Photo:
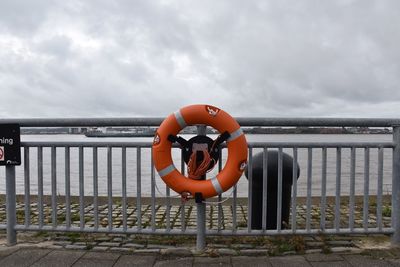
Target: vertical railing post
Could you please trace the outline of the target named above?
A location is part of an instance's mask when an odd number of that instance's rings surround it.
[[[8,165],[6,168],[6,202],[7,236],[7,246],[11,246],[15,245],[17,240],[15,227],[16,223],[16,191],[15,170],[15,166]]]
[[[200,252],[205,250],[206,243],[205,239],[206,233],[206,204],[203,202],[196,202],[197,210],[197,231],[196,246],[196,250]],[[197,126],[197,131],[198,135],[206,135],[206,126],[204,125],[199,125],[201,126]]]
[[[400,245],[400,125],[395,125],[397,126],[393,126],[393,141],[395,145],[393,151],[393,156],[392,189],[392,227],[394,228],[394,232],[392,236],[392,241],[391,239],[393,245]]]

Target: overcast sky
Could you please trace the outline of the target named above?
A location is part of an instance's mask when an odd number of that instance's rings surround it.
[[[371,0],[301,1],[214,1],[120,1],[100,0],[92,1],[0,0],[0,117],[104,117],[165,116],[185,105],[196,103],[206,103],[218,106],[235,116],[292,117],[400,117],[400,1]]]

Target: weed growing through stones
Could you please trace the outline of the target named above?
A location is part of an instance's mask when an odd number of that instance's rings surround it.
[[[325,236],[326,235],[321,235],[320,238],[323,243],[322,248],[322,253],[327,254],[333,253],[332,252],[331,248],[327,242],[328,240],[329,242],[329,237]]]
[[[294,236],[290,238],[290,243],[296,252],[301,253],[305,253],[306,243],[303,236]]]
[[[391,217],[391,206],[387,205],[385,205],[382,210],[382,215],[386,217]]]

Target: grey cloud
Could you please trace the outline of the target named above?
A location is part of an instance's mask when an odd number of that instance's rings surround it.
[[[300,2],[286,1],[158,1],[103,1],[95,1],[56,3],[42,1],[24,6],[18,16],[11,16],[23,3],[8,3],[0,12],[0,82],[0,90],[7,93],[6,103],[23,98],[23,102],[13,107],[17,112],[9,113],[5,107],[0,108],[1,116],[164,116],[184,105],[195,103],[208,103],[219,106],[236,116],[374,116],[377,112],[387,116],[394,116],[400,112],[400,52],[397,48],[400,42],[400,3],[396,1],[342,1],[328,2],[304,1]]]
[[[36,44],[36,51],[46,55],[53,56],[65,59],[70,56],[71,42],[70,38],[60,35],[55,35]]]
[[[43,0],[32,1],[14,0],[6,0],[1,2],[0,15],[0,30],[2,29],[16,35],[29,35],[36,31],[42,24],[47,18],[47,16],[51,11],[53,1]]]

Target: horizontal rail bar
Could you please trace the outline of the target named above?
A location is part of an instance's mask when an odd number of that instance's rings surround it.
[[[237,117],[236,119],[241,126],[283,126],[287,127],[306,126],[334,127],[390,127],[394,125],[400,125],[400,119],[374,118],[265,118],[243,117]]]
[[[381,147],[386,148],[393,148],[395,144],[392,142],[249,142],[247,146],[254,148],[273,147],[280,148],[278,147],[287,148],[297,147],[300,148],[321,148],[325,147],[329,148],[346,147],[344,148],[357,147],[363,147],[377,148]]]
[[[241,126],[310,126],[333,127],[390,127],[396,125],[400,125],[400,119],[392,118],[391,119],[387,118],[279,118],[245,117],[236,117],[236,119]],[[16,123],[23,127],[85,127],[96,126],[100,127],[109,126],[159,126],[164,119],[164,117],[137,117],[133,118],[26,118],[0,119],[0,124],[5,123]]]
[[[286,148],[298,147],[299,148],[321,148],[325,147],[329,148],[344,147],[349,148],[354,147],[385,148],[392,148],[396,145],[392,142],[249,142],[248,146],[252,148],[274,147],[279,148],[279,147]],[[64,147],[68,146],[71,147],[138,147],[152,147],[152,142],[78,142],[74,141],[68,142],[51,141],[47,142],[41,141],[32,141],[28,142],[21,142],[22,147],[51,147],[49,146]],[[173,147],[180,147],[177,145],[173,145]],[[223,145],[222,147],[227,147]]]
[[[49,147],[53,146],[60,147],[67,147],[65,146],[74,147],[151,147],[153,143],[149,142],[94,142],[93,141],[89,142],[79,142],[73,141],[69,142],[63,141],[30,141],[28,142],[21,142],[21,146],[26,147]],[[179,147],[178,145],[174,145],[174,147]]]
[[[394,228],[383,228],[381,231],[377,228],[369,228],[366,230],[363,228],[355,228],[352,230],[346,228],[339,231],[332,229],[326,229],[324,232],[319,229],[313,229],[309,231],[305,230],[296,230],[296,234],[302,235],[317,234],[358,234],[368,233],[371,234],[380,234],[378,233],[389,234],[394,233]],[[97,233],[111,233],[108,228],[103,227],[96,229],[93,227],[86,227],[82,229],[75,227],[67,228],[64,226],[60,226],[56,228],[49,226],[44,226],[40,228],[34,225],[27,227],[24,225],[16,225],[15,230],[33,231],[37,231],[41,230],[46,231],[80,232]],[[208,235],[213,235],[234,236],[232,235],[247,236],[272,235],[291,235],[295,233],[291,230],[269,230],[264,233],[263,230],[252,230],[250,233],[246,230],[237,230],[235,233],[230,230],[209,230],[205,232]],[[131,234],[135,233],[146,234],[157,234],[180,235],[197,235],[197,229],[187,229],[183,232],[179,229],[157,229],[154,231],[151,229],[140,229],[136,227],[127,228],[126,232],[123,228],[114,228],[112,233],[127,233]]]
[[[23,127],[88,127],[95,126],[99,127],[112,126],[159,126],[164,119],[159,117],[147,118],[141,117],[143,118],[35,118],[7,119],[0,119],[0,124],[5,123],[16,123]]]

